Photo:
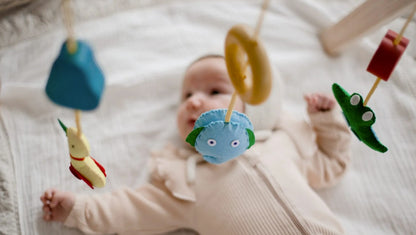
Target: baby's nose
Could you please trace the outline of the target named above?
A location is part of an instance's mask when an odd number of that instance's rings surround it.
[[[187,100],[187,108],[190,109],[197,109],[201,107],[202,107],[203,103],[203,97],[201,95],[195,94]]]

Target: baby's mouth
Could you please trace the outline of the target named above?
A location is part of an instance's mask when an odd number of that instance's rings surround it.
[[[193,128],[195,124],[196,120],[194,119],[190,119],[188,122],[189,125]]]

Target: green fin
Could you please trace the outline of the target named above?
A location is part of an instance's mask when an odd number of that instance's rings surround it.
[[[186,143],[187,142],[193,146],[195,146],[196,139],[200,133],[204,128],[205,127],[200,127],[196,129],[195,129],[189,134],[188,135],[186,139]]]
[[[247,133],[249,137],[249,146],[246,148],[249,149],[253,144],[254,146],[255,140],[255,136],[252,130],[251,130],[247,128],[246,129]]]

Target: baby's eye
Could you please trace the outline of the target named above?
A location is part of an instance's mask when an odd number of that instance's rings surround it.
[[[189,92],[185,94],[184,98],[186,99],[191,97],[193,95],[191,94],[193,93]]]
[[[214,89],[211,91],[211,95],[215,95],[220,94],[220,91],[216,89]]]

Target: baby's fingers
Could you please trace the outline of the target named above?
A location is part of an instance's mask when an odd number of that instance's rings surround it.
[[[44,205],[42,208],[43,212],[43,216],[44,220],[48,221],[51,220],[51,213],[52,215],[51,209],[48,205]]]
[[[63,193],[58,191],[53,191],[52,194],[52,198],[50,202],[50,206],[52,209],[56,207],[59,204],[64,201],[65,197]]]
[[[51,219],[51,215],[49,214],[44,214],[43,219],[46,221],[50,221]]]
[[[308,103],[310,104],[316,102],[316,97],[314,95],[308,94],[303,96],[305,97],[304,98],[307,102]]]
[[[44,205],[48,205],[52,207],[55,207],[57,204],[56,198],[55,195],[57,192],[57,190],[55,189],[49,189],[44,192],[44,193],[40,198]],[[53,206],[52,205],[53,203]]]
[[[318,105],[319,105],[321,109],[332,109],[335,104],[335,101],[331,98],[327,96],[320,96],[319,98]]]
[[[53,196],[53,195],[56,191],[56,189],[52,188],[50,189],[45,190],[45,191],[42,197],[46,198],[47,200],[51,200]]]
[[[42,208],[43,212],[46,214],[51,213],[51,209],[48,205],[44,205]]]
[[[52,197],[52,191],[53,190],[49,189],[47,190],[46,190],[40,198],[40,199],[44,205],[49,204]]]
[[[46,199],[45,195],[42,195],[40,198],[40,199],[44,205],[48,204],[48,200]]]

